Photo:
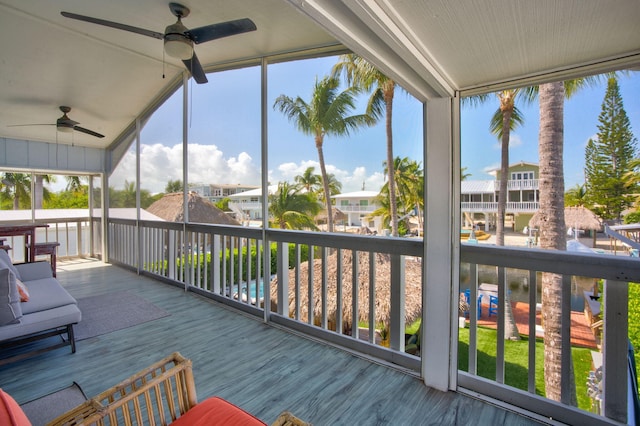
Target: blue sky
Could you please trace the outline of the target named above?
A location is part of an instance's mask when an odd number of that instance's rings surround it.
[[[205,85],[189,84],[192,95],[188,102],[193,112],[189,118],[189,182],[260,184],[260,67],[252,67],[209,75],[209,83]],[[317,151],[312,137],[301,133],[279,112],[273,109],[274,100],[281,94],[309,100],[315,79],[327,75],[336,61],[335,56],[302,61],[269,65],[268,71],[268,103],[269,179],[272,184],[282,180],[291,180],[309,166],[314,166],[319,174]],[[327,167],[343,184],[343,193],[364,189],[377,191],[384,182],[382,163],[386,154],[384,121],[374,127],[363,129],[347,138],[325,137],[324,154]],[[163,191],[168,179],[182,179],[182,91],[179,91],[154,114],[145,126],[142,135],[142,187],[155,193]],[[583,182],[584,148],[588,139],[597,133],[598,118],[606,87],[604,82],[597,87],[586,89],[565,103],[565,179],[567,188]],[[489,121],[497,107],[497,99],[491,99],[481,106],[464,106],[462,110],[461,149],[461,162],[473,180],[492,179],[485,171],[499,166],[500,154],[498,141],[488,130]],[[394,155],[422,161],[422,104],[402,90],[397,90],[394,103]],[[510,153],[511,162],[524,161],[537,162],[538,102],[528,106],[518,105],[525,117],[525,125],[513,132]],[[640,131],[640,72],[620,79],[621,93],[637,139]],[[131,181],[135,173],[135,161],[130,156],[122,161],[111,178],[111,185],[120,189],[125,179]],[[354,113],[361,113],[366,105],[363,97]]]

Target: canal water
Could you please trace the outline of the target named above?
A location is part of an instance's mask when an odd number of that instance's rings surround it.
[[[527,303],[529,302],[529,286],[533,284],[529,282],[529,271],[513,269],[506,269],[506,275],[507,287],[510,293],[511,300]],[[597,279],[591,278],[573,276],[571,283],[571,309],[574,311],[584,311],[584,291],[592,290],[594,283]],[[496,267],[484,265],[478,265],[478,283],[498,284],[497,269]],[[469,288],[470,279],[469,264],[462,264],[460,272],[460,290],[464,292],[464,289]],[[541,303],[541,273],[537,273],[536,299],[537,303]]]

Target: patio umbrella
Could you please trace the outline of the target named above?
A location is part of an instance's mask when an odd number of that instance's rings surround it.
[[[191,192],[187,195],[188,211],[189,223],[203,223],[229,225],[240,225],[240,223],[223,211],[218,208],[209,201],[195,193]],[[166,195],[154,203],[145,210],[165,220],[173,222],[183,222],[184,218],[184,211],[183,207],[184,201],[183,193],[172,193]]]
[[[375,295],[374,314],[376,326],[382,323],[388,326],[390,322],[390,257],[385,254],[374,254],[375,280]],[[422,309],[421,272],[421,261],[406,260],[405,267],[405,320],[408,325],[420,317]],[[369,321],[369,254],[360,252],[357,259],[359,273],[357,282],[358,294],[358,320],[363,321]],[[352,321],[352,252],[345,250],[342,254],[342,319],[346,329],[350,329]],[[337,252],[327,257],[327,315],[329,322],[335,324],[337,299]],[[322,314],[322,265],[321,260],[317,259],[313,263],[313,312],[314,318],[320,318]],[[308,290],[309,262],[305,262],[300,265],[300,318],[303,322],[308,320]],[[292,316],[295,312],[295,270],[289,270],[289,311]],[[271,282],[271,294],[275,296],[277,287],[277,278]],[[275,305],[275,300],[271,302]]]

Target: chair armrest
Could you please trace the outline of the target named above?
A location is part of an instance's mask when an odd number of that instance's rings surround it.
[[[45,261],[39,262],[25,263],[19,264],[15,264],[15,266],[19,272],[22,280],[26,282],[40,279],[51,278],[53,277],[52,272],[51,265]]]

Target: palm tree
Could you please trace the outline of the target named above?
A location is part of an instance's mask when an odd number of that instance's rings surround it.
[[[543,220],[540,231],[540,248],[545,249],[566,250],[566,225],[564,219],[564,204],[563,141],[564,99],[572,96],[582,88],[598,82],[600,77],[590,77],[581,79],[543,84],[539,88],[540,118],[539,149],[540,171],[539,181],[540,199],[540,213]],[[544,344],[544,364],[545,394],[549,399],[561,401],[561,369],[560,356],[562,352],[561,323],[562,301],[562,275],[542,273],[542,314],[545,325]],[[572,363],[570,361],[570,394],[566,396],[569,403],[576,405],[576,394]],[[565,349],[571,354],[570,348]]]
[[[466,173],[467,167],[462,167],[461,170],[460,180],[463,181],[470,177],[471,175],[471,173]]]
[[[585,206],[587,199],[587,193],[585,185],[576,184],[573,188],[569,189],[565,194],[564,200],[565,206]]]
[[[394,166],[392,120],[393,110],[393,100],[395,92],[396,83],[368,62],[356,54],[340,55],[339,62],[334,66],[332,73],[336,76],[344,73],[347,83],[367,92],[372,91],[367,107],[367,113],[376,119],[381,118],[383,107],[385,112],[386,145],[386,162],[389,166],[386,174],[389,185],[389,205],[391,209],[391,231],[393,236],[398,236],[398,220],[396,196],[397,192],[395,177]]]
[[[322,176],[315,174],[315,167],[310,166],[306,168],[302,175],[295,176],[294,180],[298,188],[303,189],[312,194],[316,194],[322,191],[323,187],[322,180]]]
[[[82,191],[83,187],[82,180],[84,179],[79,176],[71,175],[65,177],[66,182],[67,180],[66,191],[73,192],[78,192]]]
[[[52,175],[48,175],[36,174],[34,184],[34,205],[36,209],[41,209],[43,205],[43,199],[49,199],[50,195],[48,190],[44,186],[44,182],[51,183],[54,179]]]
[[[300,192],[299,188],[286,182],[279,182],[278,189],[274,194],[269,195],[269,213],[274,223],[281,229],[317,229],[314,223],[313,218],[317,215],[321,208],[314,195],[307,192]]]
[[[30,207],[31,179],[29,174],[17,173],[4,173],[2,180],[2,191],[4,196],[8,198],[13,198],[13,210],[17,210],[22,207],[26,208]]]
[[[342,182],[338,181],[334,174],[330,173],[327,176],[329,191],[331,196],[336,195],[341,193],[342,189]],[[326,202],[324,195],[324,193],[320,193],[319,198],[322,202]],[[324,186],[324,184],[321,177],[321,185]]]
[[[333,217],[331,205],[329,182],[327,175],[323,149],[324,138],[328,135],[341,136],[348,136],[353,131],[364,125],[371,125],[375,122],[368,114],[349,115],[355,108],[355,100],[356,90],[351,87],[339,93],[339,83],[336,78],[326,77],[319,81],[317,79],[312,92],[311,99],[308,103],[298,96],[294,99],[282,94],[274,102],[274,109],[277,109],[293,122],[302,133],[313,136],[318,153],[328,218],[327,221],[328,231],[333,233]]]
[[[408,214],[412,209],[417,209],[417,215],[420,229],[422,229],[422,218],[421,211],[424,206],[423,192],[424,174],[420,163],[407,157],[396,157],[394,161],[394,178],[397,190],[397,201],[402,210],[402,214]],[[389,194],[389,185],[387,181],[381,189],[380,194],[384,196]],[[384,172],[386,175],[388,171],[386,162],[383,162]],[[389,211],[389,218],[393,214]]]

